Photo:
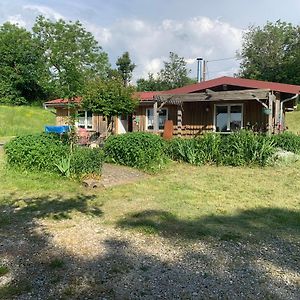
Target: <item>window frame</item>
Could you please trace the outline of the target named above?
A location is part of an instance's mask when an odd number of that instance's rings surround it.
[[[146,127],[145,125],[147,131],[153,131],[154,129],[155,128],[151,129],[148,129],[148,111],[152,110],[153,112],[153,119],[154,117],[154,108],[152,107],[153,108],[149,107],[151,108],[146,108],[146,125],[145,123]],[[161,111],[164,110],[166,111],[166,120],[168,120],[169,114],[168,108],[166,107],[160,109]],[[164,130],[164,128],[160,129],[158,130]]]
[[[75,124],[77,128],[81,128],[85,129],[89,131],[93,131],[93,113],[90,111],[84,110],[81,110],[77,111],[77,114],[81,113],[79,112],[84,112],[84,123],[84,127],[79,127],[83,125],[79,123],[79,115],[76,122],[75,123]],[[88,113],[91,113],[91,119],[92,121],[91,128],[87,128],[89,127],[88,122]]]
[[[231,106],[240,106],[241,108],[241,128],[240,130],[244,128],[244,104],[242,103],[235,103],[233,104],[229,103],[226,103],[222,104],[214,104],[214,108],[213,127],[213,131],[218,133],[224,134],[228,134],[234,132],[230,130],[230,121]],[[218,132],[216,131],[217,125],[216,127],[217,118],[216,114],[217,106],[223,106],[227,107],[227,130],[229,130],[225,132],[219,131]]]

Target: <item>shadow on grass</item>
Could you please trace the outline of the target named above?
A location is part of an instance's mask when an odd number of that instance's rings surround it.
[[[235,215],[212,215],[199,218],[185,220],[179,218],[175,215],[169,212],[160,210],[147,210],[128,215],[117,223],[122,227],[136,229],[145,233],[154,234],[160,234],[167,237],[172,237],[176,236],[180,238],[195,239],[210,237],[218,238],[222,240],[257,239],[275,234],[285,234],[289,233],[299,237],[300,231],[300,211],[293,211],[285,209],[275,208],[258,208],[254,209],[241,211]]]
[[[80,195],[73,197],[49,196],[33,197],[15,198],[14,194],[5,197],[5,201],[0,201],[6,203],[0,206],[1,215],[0,218],[0,229],[2,225],[11,224],[12,222],[25,221],[29,219],[30,222],[32,218],[51,218],[56,220],[67,219],[71,218],[72,212],[78,212],[92,216],[101,216],[102,212],[98,207],[92,205],[92,201],[96,198],[95,195]]]

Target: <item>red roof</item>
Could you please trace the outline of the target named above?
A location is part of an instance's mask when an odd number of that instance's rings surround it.
[[[300,93],[300,86],[280,83],[271,82],[256,80],[240,78],[230,77],[224,76],[218,78],[186,86],[179,88],[173,89],[168,91],[164,91],[164,93],[171,94],[183,94],[187,93],[200,92],[218,86],[225,85],[229,85],[253,89],[269,89],[273,91],[281,92],[291,94],[296,94]]]
[[[256,80],[223,76],[221,77],[206,81],[189,85],[183,87],[165,91],[157,91],[137,92],[135,95],[142,101],[153,101],[153,96],[161,94],[182,94],[199,92],[203,92],[207,89],[210,89],[215,87],[224,85],[228,85],[251,89],[271,89],[269,90],[290,94],[300,94],[300,86],[280,83],[271,82]],[[64,105],[68,103],[80,103],[81,99],[79,96],[72,101],[67,100],[69,99],[58,99],[46,102],[45,105],[48,106]]]
[[[199,92],[203,92],[207,89],[210,89],[218,86],[227,85],[235,86],[244,88],[253,89],[268,89],[279,92],[291,94],[296,94],[300,93],[300,86],[280,83],[271,82],[256,80],[240,78],[230,77],[225,76],[206,81],[189,85],[183,87],[165,91],[159,92],[140,92],[139,94],[141,101],[149,101],[153,100],[153,96],[160,94],[182,94]]]
[[[145,92],[137,92],[135,95],[142,101],[152,100],[155,95],[158,95],[164,93],[164,91],[147,91]]]
[[[71,100],[69,99],[64,99],[62,98],[49,101],[45,102],[44,105],[48,106],[52,106],[59,105],[57,106],[64,105],[70,103],[80,103],[82,98],[81,97],[77,97]]]

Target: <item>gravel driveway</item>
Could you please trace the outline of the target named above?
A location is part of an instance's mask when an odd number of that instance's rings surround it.
[[[221,241],[211,238],[189,241],[166,238],[155,235],[147,235],[98,223],[96,219],[82,216],[73,219],[37,221],[12,226],[4,231],[0,231],[0,264],[8,266],[10,272],[0,278],[0,287],[11,282],[11,287],[22,286],[16,299],[290,299],[299,299],[300,293],[300,246],[298,237],[286,236],[284,241],[274,236],[267,240],[256,242]]]

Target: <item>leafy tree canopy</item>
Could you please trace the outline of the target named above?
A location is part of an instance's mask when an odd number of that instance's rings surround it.
[[[141,78],[137,80],[137,90],[140,91],[159,91],[163,90],[168,89],[164,83],[163,83],[159,77],[155,78],[153,73],[148,73],[148,79]]]
[[[152,73],[148,73],[148,79],[141,79],[137,80],[137,87],[138,91],[146,91],[163,90],[167,90],[181,87],[195,82],[195,81],[188,77],[191,70],[187,68],[187,64],[183,57],[179,57],[176,53],[170,52],[169,57],[169,61],[164,61],[164,67],[158,72],[156,77],[156,79]]]
[[[240,70],[238,75],[242,77],[261,80],[280,82],[295,84],[300,84],[300,27],[279,20],[274,23],[269,22],[263,27],[257,26],[253,26],[244,34],[242,50],[240,54],[242,61],[240,65]]]
[[[109,117],[121,114],[129,114],[133,112],[137,104],[137,99],[134,98],[134,88],[130,86],[126,88],[121,80],[111,79],[105,79],[97,78],[89,81],[86,85],[85,90],[83,94],[83,106],[84,108],[96,113],[102,114]]]
[[[123,83],[126,87],[127,86],[132,78],[132,73],[136,66],[131,60],[129,54],[129,52],[124,52],[122,56],[118,58],[116,63],[117,67],[117,69],[123,81]]]
[[[57,96],[70,98],[81,94],[86,81],[97,76],[102,78],[106,77],[109,69],[108,55],[104,52],[90,32],[87,32],[79,21],[73,22],[65,22],[64,20],[52,21],[40,15],[37,19],[33,28],[34,35],[39,41],[48,69],[50,78],[49,85],[52,86]]]
[[[41,80],[44,68],[42,53],[39,47],[36,39],[32,37],[32,34],[25,29],[9,23],[5,23],[0,28],[0,102],[18,105],[22,104],[26,104],[43,98],[45,95]]]

